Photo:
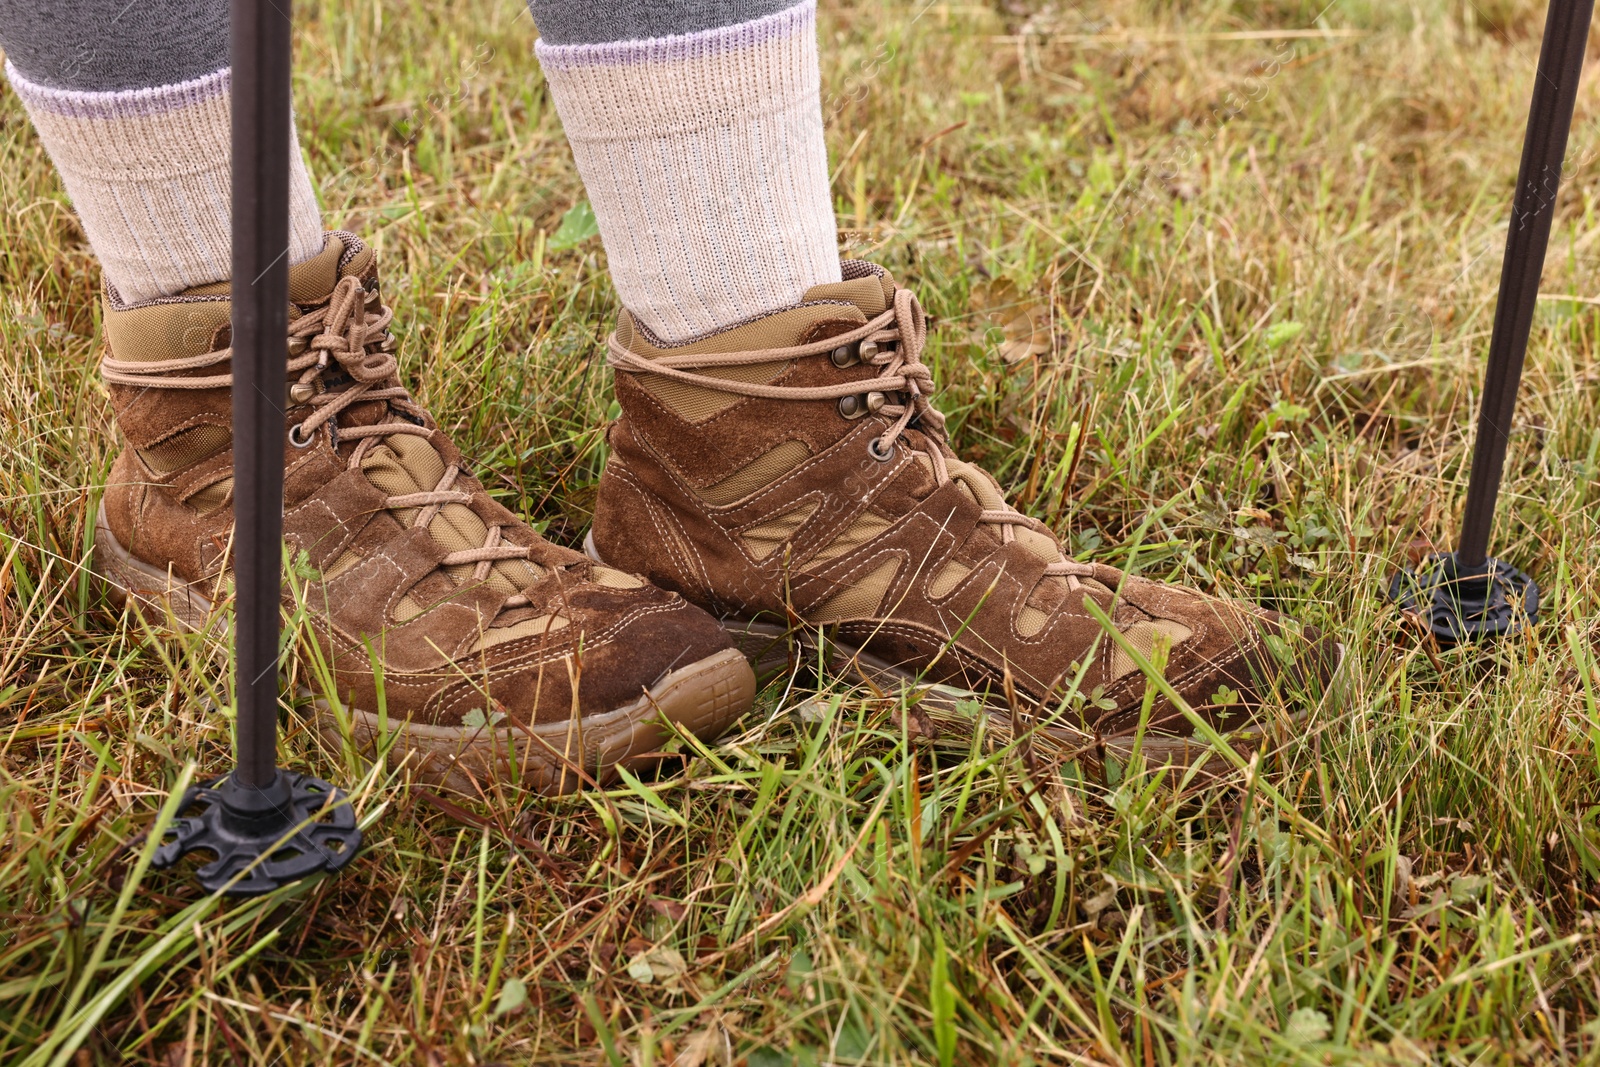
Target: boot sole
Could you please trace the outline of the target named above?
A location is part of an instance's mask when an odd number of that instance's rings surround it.
[[[845,643],[828,641],[821,648],[814,632],[731,617],[718,619],[734,644],[748,658],[761,685],[787,671],[801,659],[824,663],[831,671],[882,693],[905,692],[918,708],[934,713],[935,723],[970,732],[974,705],[988,717],[991,732],[1000,743],[1008,742],[1019,725],[1025,729],[1033,723],[1017,723],[1003,695],[919,680],[916,675]],[[1148,765],[1183,768],[1198,764],[1206,774],[1223,774],[1231,765],[1201,739],[1147,731],[1140,744],[1132,733],[1101,737],[1067,724],[1045,723],[1032,730],[1031,739],[1063,759],[1082,758],[1098,763],[1107,755],[1126,763],[1137,746]],[[1314,716],[1344,705],[1350,662],[1343,644],[1338,645],[1339,662],[1319,703],[1285,716],[1288,727],[1300,729]],[[1252,728],[1237,729],[1224,735],[1236,752],[1245,755],[1269,747],[1274,740],[1265,724]],[[591,531],[585,538],[584,549],[589,558],[608,566],[598,553]],[[1027,697],[1019,697],[1026,707],[1034,705]]]
[[[495,782],[511,781],[542,794],[571,793],[584,784],[579,768],[602,785],[615,779],[618,766],[640,771],[660,761],[660,747],[684,731],[706,742],[717,738],[752,705],[756,690],[755,676],[742,652],[733,647],[662,675],[633,702],[603,713],[532,726],[447,727],[401,721],[356,708],[346,708],[352,740],[365,757],[384,751],[391,768],[409,759],[419,781],[470,796],[480,796]],[[111,534],[102,505],[96,521],[95,568],[113,604],[132,607],[153,624],[172,623],[180,630],[221,636],[210,652],[225,666],[229,661],[226,621],[197,587],[135,558]],[[336,748],[342,744],[342,731],[326,700],[315,699],[317,727],[325,741]]]

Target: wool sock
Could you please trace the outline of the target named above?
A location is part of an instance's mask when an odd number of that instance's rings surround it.
[[[681,4],[597,4],[592,0],[533,0],[532,11],[543,32],[554,28],[564,40],[541,39],[535,48],[597,219],[617,293],[634,318],[662,342],[681,342],[797,303],[810,286],[841,280],[821,112],[814,0],[772,10],[771,0],[697,0]],[[615,41],[606,34],[641,29],[665,35]],[[732,16],[741,21],[703,26],[702,20]],[[606,14],[584,20],[582,10]],[[572,39],[588,24],[587,39]]]
[[[230,80],[227,66],[227,0],[168,0],[156,5],[129,5],[126,0],[0,0],[0,47],[7,49],[6,73],[56,167],[115,296],[124,304],[138,303],[229,278],[231,271]],[[291,131],[290,239],[286,254],[291,265],[309,259],[324,247],[320,210]]]

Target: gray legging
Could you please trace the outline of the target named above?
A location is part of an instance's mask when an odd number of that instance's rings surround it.
[[[85,91],[116,91],[175,84],[208,74],[228,65],[228,0],[18,0],[0,0],[0,46],[21,74],[29,80],[52,88]],[[633,40],[695,32],[748,21],[793,6],[796,0],[527,0],[543,39],[553,44],[581,44]]]

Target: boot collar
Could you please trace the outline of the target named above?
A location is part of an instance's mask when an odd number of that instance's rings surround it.
[[[103,338],[119,362],[149,362],[196,357],[226,346],[231,312],[231,283],[226,280],[190,288],[176,295],[125,305],[114,286],[106,279],[103,295]],[[341,277],[373,274],[373,250],[352,233],[337,231],[327,233],[321,253],[289,269],[290,320],[300,317],[304,308],[325,301]]]

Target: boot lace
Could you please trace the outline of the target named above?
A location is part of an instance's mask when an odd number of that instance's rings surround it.
[[[984,507],[978,521],[999,528],[1002,544],[1015,541],[1019,528],[1045,535],[1061,557],[1045,564],[1045,577],[1065,577],[1073,590],[1080,588],[1079,578],[1093,576],[1094,567],[1065,558],[1053,533],[1044,523],[1011,507],[987,473],[948,454],[944,416],[930,401],[935,389],[931,370],[920,360],[927,340],[927,318],[913,291],[897,287],[890,308],[853,330],[803,345],[723,354],[664,355],[651,359],[630,351],[613,332],[608,341],[608,362],[618,371],[640,374],[656,374],[702,388],[749,397],[801,401],[835,399],[871,391],[884,394],[885,401],[875,414],[889,422],[869,447],[875,458],[887,459],[899,440],[917,447],[906,431],[915,427],[933,444],[920,450],[928,459],[938,487],[959,480]],[[827,353],[845,345],[864,345],[869,342],[877,348],[862,360],[878,369],[877,377],[820,386],[788,386],[744,382],[697,372],[786,361]]]
[[[309,406],[310,414],[288,428],[289,441],[297,447],[306,447],[325,425],[336,448],[341,440],[357,442],[348,459],[349,469],[359,470],[369,451],[383,440],[400,434],[432,438],[425,411],[397,381],[398,361],[388,327],[394,312],[365,290],[359,278],[345,277],[337,283],[328,301],[289,323],[287,373],[298,376],[288,391],[292,403]],[[174,377],[175,372],[197,370],[231,361],[231,346],[192,357],[158,361],[121,361],[108,356],[102,361],[102,377],[109,384],[146,388],[195,390],[232,387],[232,373],[195,377]],[[447,504],[471,505],[473,494],[453,487],[464,473],[460,466],[450,462],[432,490],[387,496],[382,507],[395,511],[421,509],[412,524],[426,530]],[[483,545],[449,552],[439,561],[442,567],[473,564],[472,580],[485,581],[496,561],[523,560],[537,574],[541,570],[531,557],[532,548],[505,542],[501,525],[490,525]],[[353,406],[368,401],[384,401],[395,416],[373,425],[340,425],[339,416]],[[505,608],[527,605],[529,599],[520,593],[506,599]],[[349,380],[342,388],[328,389],[330,372]]]

